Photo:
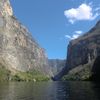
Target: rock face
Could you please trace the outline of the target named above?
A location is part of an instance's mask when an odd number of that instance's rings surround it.
[[[39,46],[37,42],[33,39],[30,33],[25,26],[24,26],[15,18],[13,14],[12,7],[11,8],[9,0],[0,0],[0,64],[1,64],[11,71],[15,71],[16,70],[24,72],[32,70],[40,71],[41,72],[48,75],[51,75],[52,73],[49,67],[48,68],[48,63],[47,56],[45,54],[45,50]]]
[[[72,75],[75,76],[75,74],[78,78],[82,79],[83,76],[83,79],[91,77],[91,76],[93,73],[94,63],[95,62],[97,57],[100,56],[100,21],[97,22],[97,23],[89,32],[82,36],[77,39],[71,41],[68,46],[67,66],[67,73],[69,70],[70,75],[74,74]],[[83,75],[87,74],[86,75],[86,76]],[[99,65],[95,66],[96,67]]]
[[[71,68],[69,69],[76,67],[76,66],[86,64],[92,62],[96,57],[100,55],[100,22],[99,20],[95,27],[90,30],[89,32],[75,40],[72,40],[69,45],[68,48],[68,54],[67,58],[68,66]]]
[[[68,46],[68,50],[66,63],[66,67],[62,69],[62,71],[55,76],[54,79],[54,80],[58,80],[62,78],[65,74],[67,74],[64,78],[64,79],[83,80],[91,79],[91,77],[94,78],[95,81],[96,77],[100,77],[100,73],[97,71],[100,71],[100,21],[98,21],[96,25],[88,32],[82,36],[74,40],[70,41],[70,42]]]
[[[49,64],[49,65],[53,73],[53,75],[55,75],[61,71],[65,66],[66,60],[56,59],[50,59],[48,60]]]

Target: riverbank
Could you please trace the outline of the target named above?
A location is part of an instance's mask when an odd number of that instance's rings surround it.
[[[16,73],[13,73],[5,68],[6,67],[1,66],[0,69],[0,82],[3,81],[28,81],[26,82],[31,81],[35,82],[40,81],[49,81],[50,79],[50,78],[37,71],[33,70],[35,71],[28,72],[30,71],[24,72],[17,71]]]

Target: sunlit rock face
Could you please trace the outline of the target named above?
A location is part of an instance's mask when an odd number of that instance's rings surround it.
[[[48,62],[47,57],[45,53],[45,50],[39,46],[39,44],[33,39],[31,34],[27,29],[27,28],[20,23],[14,16],[13,14],[12,7],[11,8],[9,0],[0,0],[0,64],[4,65],[4,66],[12,71],[16,71],[15,70],[26,72],[26,71],[35,70],[39,71],[47,75],[52,75],[52,73],[49,67],[48,66]]]
[[[6,16],[12,16],[13,15],[13,11],[11,5],[10,7],[10,3],[9,0],[0,0],[1,2],[1,4],[0,4],[2,8],[2,14]]]

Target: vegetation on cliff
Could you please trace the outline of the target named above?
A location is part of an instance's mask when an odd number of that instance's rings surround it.
[[[48,81],[51,79],[38,71],[32,70],[34,71],[29,72],[31,71],[27,72],[29,71],[25,72],[22,72],[18,71],[15,73],[13,73],[0,64],[0,81],[28,81],[26,82],[31,81],[35,82],[38,81],[36,82],[41,81]]]
[[[35,82],[38,81],[49,81],[50,79],[50,78],[44,75],[39,72],[35,71],[31,71],[33,72],[19,72],[17,73],[13,76],[12,76],[11,80],[14,81],[28,81],[26,82],[31,81]]]
[[[90,68],[91,70],[91,64],[86,64],[83,66],[81,65],[69,71],[68,74],[63,77],[62,80],[76,80],[81,81],[79,80],[86,81],[90,80],[90,78],[92,75]]]

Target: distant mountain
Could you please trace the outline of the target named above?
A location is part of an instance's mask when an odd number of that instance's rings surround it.
[[[55,75],[61,71],[65,66],[66,60],[56,59],[48,59],[49,65],[54,75]]]

